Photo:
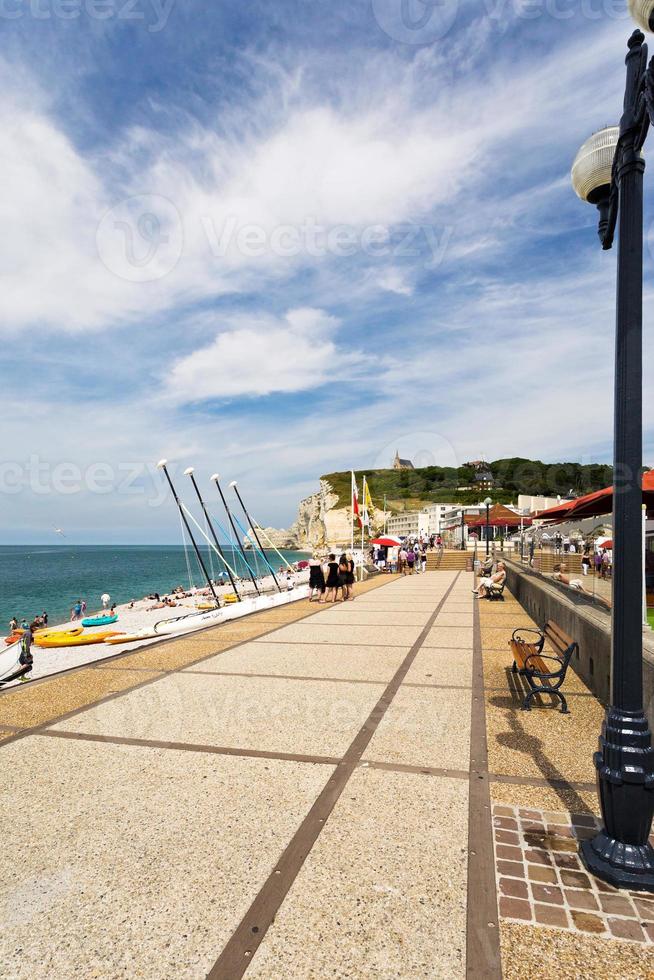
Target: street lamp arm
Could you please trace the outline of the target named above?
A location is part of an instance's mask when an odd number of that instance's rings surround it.
[[[597,204],[600,215],[598,235],[604,250],[611,250],[614,240],[619,208],[619,182],[622,169],[627,164],[637,164],[648,133],[650,124],[654,119],[654,58],[647,68],[648,49],[644,34],[639,30],[635,30],[629,40],[626,59],[627,71],[623,113],[620,123],[618,141],[613,162],[610,188],[608,194],[603,196]]]

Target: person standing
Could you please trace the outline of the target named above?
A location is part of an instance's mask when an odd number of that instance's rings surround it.
[[[327,566],[328,572],[326,582],[326,599],[328,602],[331,594],[332,596],[332,602],[336,603],[339,584],[339,564],[335,558],[335,554],[328,555],[329,559]]]
[[[339,557],[338,570],[338,583],[341,590],[341,597],[342,601],[346,601],[348,597],[348,589],[347,580],[349,568],[346,554],[344,553]]]
[[[347,600],[351,601],[354,600],[355,570],[355,563],[352,555],[349,551],[346,555],[347,572],[346,575]]]
[[[101,600],[103,609],[107,610],[110,606],[111,601],[111,597],[107,592],[101,596]]]
[[[78,599],[71,612],[71,621],[79,620],[81,617],[81,601]]]
[[[408,550],[406,557],[406,563],[408,567],[408,573],[413,576],[416,557],[413,545]]]
[[[403,545],[399,551],[398,560],[398,564],[397,568],[398,574],[406,575],[406,568],[408,552]]]
[[[422,573],[426,573],[427,559],[427,551],[426,546],[423,546],[419,557],[420,561],[421,569]]]
[[[33,657],[31,649],[33,638],[32,632],[29,625],[25,623],[25,628],[21,638],[21,650],[19,658],[19,663],[24,670],[20,677],[20,682],[26,682],[30,679],[26,674],[30,674],[33,668]]]
[[[581,561],[582,571],[584,576],[587,576],[591,565],[591,560],[589,550],[587,546],[585,546]]]
[[[310,597],[310,601],[315,601],[314,594],[317,594],[318,604],[324,604],[326,587],[325,582],[325,577],[321,562],[316,552],[309,562],[310,578],[309,577]]]

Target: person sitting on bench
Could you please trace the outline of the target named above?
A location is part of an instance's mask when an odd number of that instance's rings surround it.
[[[497,564],[497,570],[493,575],[481,579],[477,588],[471,591],[479,598],[485,598],[494,587],[501,587],[504,583],[506,579],[506,572],[504,562],[500,561]]]

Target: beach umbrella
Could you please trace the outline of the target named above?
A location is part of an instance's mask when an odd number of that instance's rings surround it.
[[[374,546],[396,547],[402,544],[402,539],[392,536],[385,536],[374,540],[369,543]]]
[[[297,563],[298,570],[302,570],[309,566],[309,562],[306,560],[302,560]]]

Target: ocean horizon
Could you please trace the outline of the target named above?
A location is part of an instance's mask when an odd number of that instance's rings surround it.
[[[181,545],[93,545],[59,544],[0,545],[0,622],[6,629],[12,616],[32,618],[46,609],[52,624],[70,619],[71,608],[78,599],[86,600],[89,612],[100,609],[100,596],[107,591],[118,605],[155,592],[165,594],[177,586],[204,585],[205,581],[196,556]],[[207,547],[199,549],[213,579],[218,578],[222,567],[220,559]],[[246,574],[242,557],[230,544],[223,544],[223,549],[228,562],[242,575]],[[267,569],[260,555],[249,550],[247,558],[256,574],[264,574]],[[308,553],[280,550],[281,554],[291,563],[301,560]],[[283,563],[275,551],[266,551],[266,556],[275,571]]]

